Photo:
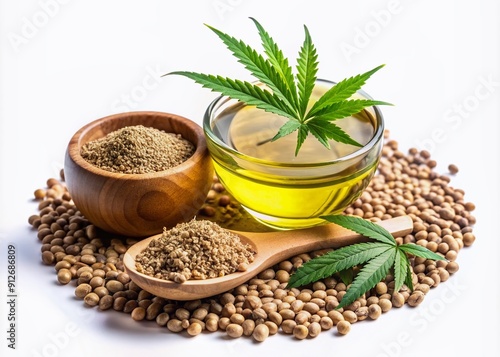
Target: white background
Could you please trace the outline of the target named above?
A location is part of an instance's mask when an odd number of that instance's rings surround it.
[[[459,355],[498,356],[500,352],[498,260],[499,144],[500,85],[499,56],[499,6],[497,1],[405,0],[349,1],[281,0],[277,1],[223,0],[186,1],[70,0],[0,1],[0,207],[0,356],[48,356],[163,355],[201,353],[251,355],[267,353],[296,356],[341,354],[383,356]],[[249,16],[259,20],[288,55],[294,59],[303,39],[303,24],[307,24],[320,56],[320,77],[335,80],[363,72],[383,63],[387,66],[372,77],[363,89],[376,98],[394,103],[395,107],[383,107],[387,127],[404,150],[413,146],[430,150],[442,174],[452,162],[460,168],[451,185],[466,190],[466,200],[476,203],[476,243],[459,254],[460,271],[429,294],[418,308],[393,309],[376,321],[356,323],[348,336],[338,337],[332,329],[311,340],[297,341],[289,336],[274,336],[259,344],[247,339],[227,340],[222,333],[211,333],[192,338],[169,333],[152,322],[136,323],[126,314],[88,309],[73,297],[73,287],[58,286],[53,268],[40,264],[40,243],[26,221],[37,209],[32,199],[34,189],[45,186],[46,179],[58,174],[70,136],[89,121],[117,112],[133,110],[157,110],[183,115],[200,123],[206,106],[216,95],[182,77],[159,78],[171,70],[188,70],[251,79],[203,22],[257,46],[260,42]],[[7,348],[7,319],[6,260],[8,243],[17,246],[17,340],[15,352]]]

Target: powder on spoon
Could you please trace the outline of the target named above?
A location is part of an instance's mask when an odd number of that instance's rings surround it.
[[[163,235],[159,238],[152,240],[147,248],[136,257],[136,267],[138,272],[158,278],[182,283],[190,279],[199,280],[219,277],[239,271],[245,271],[247,267],[254,259],[254,252],[250,246],[241,242],[239,236],[221,227],[217,223],[206,220],[193,220],[189,222],[180,224],[169,230],[164,229]]]

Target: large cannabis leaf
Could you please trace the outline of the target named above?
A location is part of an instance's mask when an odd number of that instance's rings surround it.
[[[330,140],[357,146],[362,146],[333,122],[356,114],[365,108],[377,105],[389,105],[389,103],[368,99],[348,99],[357,92],[371,75],[384,66],[379,66],[365,73],[342,80],[330,89],[308,109],[313,89],[317,78],[318,64],[316,50],[307,27],[305,25],[305,39],[299,52],[296,67],[297,74],[294,76],[292,68],[282,51],[262,26],[253,18],[263,45],[265,57],[243,42],[207,25],[218,36],[237,59],[262,83],[269,89],[264,89],[257,84],[224,77],[185,71],[175,71],[167,74],[183,75],[207,88],[261,109],[284,117],[288,119],[272,139],[273,141],[297,131],[297,142],[295,153],[297,155],[309,132],[328,149]]]
[[[411,290],[413,290],[412,278],[408,254],[434,260],[444,260],[445,258],[421,246],[413,244],[397,244],[393,236],[384,228],[374,223],[358,217],[342,215],[330,215],[322,218],[374,240],[376,242],[361,243],[343,247],[312,259],[305,263],[291,276],[288,284],[289,288],[305,285],[357,266],[363,265],[350,285],[337,308],[341,308],[350,304],[385,278],[390,269],[393,269],[395,281],[394,291],[399,291],[404,284]]]

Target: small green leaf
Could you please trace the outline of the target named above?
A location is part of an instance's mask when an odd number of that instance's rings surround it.
[[[226,34],[219,30],[207,25],[207,27],[217,34],[221,40],[225,43],[227,47],[239,61],[241,63],[259,80],[270,88],[274,94],[286,104],[287,111],[290,115],[297,116],[296,107],[294,104],[294,96],[292,95],[288,86],[272,65],[267,61],[253,49],[242,41]]]
[[[446,260],[446,258],[438,254],[433,252],[426,248],[415,244],[407,243],[408,244],[403,244],[399,246],[399,250],[400,249],[409,254],[420,257],[435,260]]]
[[[348,78],[344,79],[328,90],[313,106],[308,113],[308,117],[316,116],[319,111],[328,106],[334,103],[348,99],[360,89],[371,76],[372,75],[386,65],[381,65],[363,74],[361,74]]]
[[[277,134],[270,140],[273,141],[290,134],[296,131],[301,125],[301,123],[296,120],[288,120],[285,124],[281,126]]]
[[[392,248],[389,245],[381,243],[359,243],[334,250],[310,260],[302,265],[294,274],[292,274],[288,283],[288,287],[295,287],[302,286],[320,279],[328,277],[340,271],[345,270],[366,262],[371,259]]]
[[[177,71],[166,74],[169,75],[181,75],[192,79],[197,83],[201,84],[203,87],[211,89],[222,94],[246,103],[249,105],[254,105],[258,108],[295,120],[293,116],[288,113],[286,105],[274,94],[250,83],[232,79],[198,73],[181,71]]]
[[[362,99],[355,99],[353,100],[346,100],[334,103],[319,110],[313,118],[324,120],[333,121],[339,119],[345,118],[359,113],[365,108],[374,106],[379,105],[391,105],[385,102],[372,100]]]
[[[413,281],[411,265],[409,260],[406,254],[402,254],[403,258],[404,257],[407,267],[408,267],[404,283],[410,290],[411,291],[413,291]]]
[[[354,216],[342,215],[330,215],[328,216],[322,216],[323,219],[341,226],[345,228],[353,231],[357,233],[376,240],[380,242],[388,244],[392,246],[396,246],[396,242],[393,236],[384,228],[374,223],[359,217]]]
[[[353,139],[347,134],[338,126],[333,123],[327,121],[315,119],[311,119],[306,123],[310,131],[326,148],[330,148],[330,143],[329,145],[328,139],[330,139],[347,144],[359,147],[362,147],[362,145]]]
[[[405,253],[399,249],[397,249],[396,252],[394,267],[394,278],[395,284],[394,291],[399,291],[404,283],[407,277],[407,272],[409,269],[407,258]]]
[[[338,272],[338,274],[342,282],[347,286],[351,284],[354,278],[354,271],[351,267],[350,269],[346,269]]]
[[[309,129],[306,125],[302,124],[301,124],[298,129],[297,143],[296,146],[295,155],[296,157],[300,149],[303,144],[309,133]]]
[[[287,86],[290,93],[293,98],[293,103],[297,103],[297,91],[291,66],[289,64],[288,60],[275,42],[272,38],[257,20],[250,18],[255,24],[257,28],[263,44],[264,50],[268,57],[268,59],[271,64],[281,77],[284,82]]]
[[[310,98],[316,82],[316,74],[318,70],[317,66],[318,66],[316,50],[312,42],[310,34],[307,27],[304,25],[305,33],[305,39],[300,51],[297,64],[297,73],[299,96],[299,109],[300,121],[302,122],[305,115]]]
[[[330,149],[329,137],[324,129],[323,125],[316,125],[313,123],[309,122],[308,121],[307,126],[312,135],[316,137],[316,138],[325,148]],[[330,123],[326,122],[325,124],[329,125]]]
[[[346,293],[341,300],[337,308],[345,307],[353,302],[367,291],[374,287],[378,283],[386,276],[390,268],[394,263],[396,252],[395,247],[388,249],[365,264],[358,273]]]

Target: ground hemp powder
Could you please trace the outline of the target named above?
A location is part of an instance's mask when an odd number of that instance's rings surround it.
[[[81,156],[90,163],[102,169],[112,172],[130,174],[137,174],[152,173],[169,169],[178,165],[187,160],[195,151],[194,145],[179,134],[165,132],[161,130],[140,125],[135,125],[122,128],[112,132],[102,138],[86,143],[81,150]]]
[[[217,223],[206,220],[193,220],[189,222],[180,224],[169,230],[164,229],[162,236],[151,241],[148,247],[136,257],[136,267],[139,272],[162,279],[171,280],[181,283],[191,279],[199,280],[219,277],[239,271],[245,271],[254,258],[254,252],[250,246],[241,242],[239,236],[221,227]]]

